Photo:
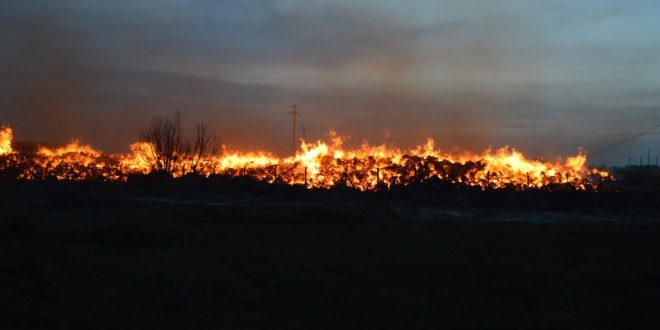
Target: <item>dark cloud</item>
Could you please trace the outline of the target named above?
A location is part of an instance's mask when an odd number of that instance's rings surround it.
[[[404,26],[398,21],[381,17],[365,8],[343,5],[303,5],[293,8],[280,5],[281,1],[133,1],[121,1],[110,4],[104,1],[50,1],[42,7],[40,1],[12,1],[2,16],[5,20],[3,36],[11,36],[40,35],[43,39],[67,47],[87,38],[84,51],[77,59],[89,65],[117,65],[161,68],[169,64],[177,68],[196,61],[201,67],[210,62],[217,62],[220,67],[249,63],[262,66],[275,63],[321,66],[339,66],[373,54],[390,55],[397,60],[417,35],[415,29]],[[32,54],[34,45],[20,45],[19,49]],[[12,58],[18,62],[24,62],[22,58]]]

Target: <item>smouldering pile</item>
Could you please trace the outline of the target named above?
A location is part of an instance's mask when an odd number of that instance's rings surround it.
[[[175,177],[180,177],[193,173],[204,175],[248,176],[260,181],[293,185],[304,185],[310,188],[329,188],[342,185],[364,191],[385,189],[433,180],[459,185],[487,188],[511,188],[520,190],[556,186],[579,190],[595,188],[602,180],[611,179],[607,172],[586,168],[586,157],[582,152],[561,162],[551,163],[527,158],[521,153],[509,147],[477,153],[448,154],[436,149],[433,140],[429,139],[425,145],[407,150],[365,145],[355,150],[343,150],[341,137],[332,136],[330,143],[320,141],[309,143],[303,141],[295,157],[281,158],[266,152],[237,152],[224,149],[216,155],[209,155],[199,159],[186,155],[177,155],[170,173]],[[21,180],[38,180],[50,178],[61,180],[79,180],[96,179],[111,181],[124,181],[132,174],[148,174],[156,169],[157,152],[151,143],[137,142],[132,145],[129,153],[108,155],[75,141],[61,148],[40,147],[35,152],[19,152],[12,149],[13,134],[10,128],[0,129],[0,178]]]

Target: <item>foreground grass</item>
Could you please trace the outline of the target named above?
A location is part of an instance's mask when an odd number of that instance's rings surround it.
[[[400,222],[387,205],[339,203],[314,205],[239,203],[220,206],[180,205],[130,201],[72,201],[67,204],[52,196],[41,200],[3,199],[0,224],[0,305],[0,328],[41,329],[141,329],[145,328],[238,329],[308,329],[525,328],[542,329],[575,328],[658,328],[660,324],[660,226],[651,224],[565,224],[485,223],[458,221],[434,222]]]

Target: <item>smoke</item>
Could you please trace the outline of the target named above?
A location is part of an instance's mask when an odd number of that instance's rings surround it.
[[[12,30],[15,43],[11,45],[11,52],[3,52],[2,57],[3,70],[7,78],[2,84],[3,95],[3,108],[9,112],[5,116],[16,128],[19,137],[26,133],[32,139],[43,141],[57,141],[64,138],[64,128],[69,133],[80,133],[79,127],[84,118],[74,111],[72,106],[81,96],[76,69],[80,53],[84,48],[85,34],[75,29],[68,29],[60,17],[52,15],[52,4],[46,3],[31,10],[29,15],[17,14],[13,21],[26,22],[22,29]]]
[[[182,113],[186,125],[207,121],[229,145],[245,149],[268,149],[281,154],[288,153],[290,141],[289,104],[302,104],[300,124],[308,127],[308,139],[322,139],[330,128],[353,137],[350,143],[388,143],[406,147],[424,142],[427,136],[435,138],[441,147],[477,150],[511,144],[526,152],[549,157],[574,152],[578,146],[590,147],[609,137],[578,136],[576,131],[597,128],[601,117],[623,118],[631,94],[610,85],[590,85],[574,75],[611,78],[600,66],[626,63],[618,58],[599,55],[616,53],[581,48],[580,34],[589,36],[580,21],[588,12],[562,7],[542,9],[538,3],[509,0],[490,6],[459,1],[388,1],[384,4],[367,1],[238,1],[122,0],[111,2],[93,0],[7,1],[0,12],[0,36],[11,46],[0,49],[0,69],[7,78],[0,82],[0,109],[15,128],[17,139],[52,143],[76,137],[105,150],[123,151],[152,117]],[[641,96],[652,109],[656,93]],[[658,119],[657,112],[644,114],[646,120]],[[601,107],[614,99],[620,107]],[[650,59],[634,56],[637,65]]]

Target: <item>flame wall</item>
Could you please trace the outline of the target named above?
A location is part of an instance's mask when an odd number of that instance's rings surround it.
[[[562,161],[552,162],[531,159],[515,149],[507,146],[496,150],[489,149],[480,153],[446,153],[436,148],[434,140],[428,139],[426,144],[409,149],[390,148],[384,145],[372,146],[365,144],[356,149],[344,149],[344,140],[333,133],[329,142],[319,141],[312,143],[301,141],[300,147],[295,156],[282,158],[265,151],[251,152],[232,151],[225,148],[218,154],[206,156],[198,160],[186,155],[178,155],[177,165],[171,174],[175,177],[181,177],[194,172],[207,177],[213,175],[248,176],[260,181],[293,185],[304,185],[310,188],[330,188],[336,186],[345,186],[364,191],[385,189],[433,180],[458,185],[476,186],[484,189],[511,187],[517,189],[543,188],[552,185],[560,185],[573,189],[583,189],[594,188],[602,179],[611,179],[607,172],[586,168],[586,154],[581,152]],[[137,142],[131,145],[131,151],[126,154],[106,154],[76,141],[59,148],[42,147],[32,154],[13,152],[11,148],[12,132],[8,127],[0,132],[0,155],[4,155],[0,171],[5,177],[27,180],[49,178],[68,180],[99,179],[113,181],[125,181],[130,174],[149,174],[155,167],[156,155],[153,145],[143,142]]]

